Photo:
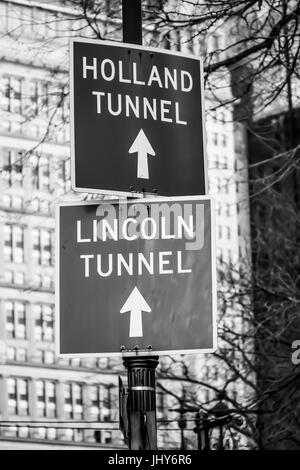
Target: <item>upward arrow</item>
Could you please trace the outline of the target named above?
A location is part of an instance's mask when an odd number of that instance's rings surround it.
[[[149,154],[154,156],[156,155],[147,137],[142,129],[141,129],[138,134],[131,146],[128,152],[130,153],[137,153],[138,155],[137,174],[137,178],[149,179],[148,160],[147,155]]]
[[[151,312],[151,309],[140,292],[136,286],[134,288],[122,307],[120,311],[121,314],[130,311],[130,320],[129,337],[143,337],[142,318],[142,311]]]

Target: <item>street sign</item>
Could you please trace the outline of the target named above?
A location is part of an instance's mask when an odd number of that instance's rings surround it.
[[[143,199],[127,201],[102,201],[62,203],[57,206],[57,263],[56,298],[58,355],[120,355],[120,349],[123,345],[126,350],[146,350],[150,344],[154,355],[161,354],[199,352],[210,352],[216,349],[216,278],[214,232],[214,213],[213,200],[207,196]]]
[[[203,99],[203,77],[201,58],[176,52],[147,47],[96,40],[84,39],[72,39],[70,45],[70,79],[72,186],[75,191],[94,192],[118,195],[139,196],[144,193],[156,193],[162,196],[193,195],[206,194],[206,168]]]

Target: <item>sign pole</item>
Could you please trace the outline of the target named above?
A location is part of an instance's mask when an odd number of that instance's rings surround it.
[[[128,393],[126,410],[123,410],[127,415],[128,422],[129,450],[157,450],[157,444],[156,402],[156,389],[155,370],[159,362],[159,356],[138,356],[138,350],[135,356],[123,357],[123,363],[127,371]],[[123,28],[123,43],[142,44],[142,17],[141,0],[122,0]]]
[[[142,45],[142,17],[141,0],[122,0],[122,5],[123,27],[123,42],[127,43],[138,44]]]
[[[156,391],[155,370],[158,364],[159,360],[158,356],[145,357],[141,356],[129,357],[123,357],[123,364],[127,370],[128,386],[127,412],[128,420],[129,450],[157,450],[157,442],[156,403]]]

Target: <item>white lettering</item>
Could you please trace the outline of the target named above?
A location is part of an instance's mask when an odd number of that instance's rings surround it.
[[[147,119],[148,115],[148,111],[149,111],[152,117],[152,119],[157,120],[157,100],[155,99],[152,100],[152,108],[148,99],[144,97],[143,100],[143,115],[144,119]]]
[[[117,258],[117,275],[120,276],[121,276],[121,265],[123,265],[128,273],[129,275],[133,275],[133,253],[129,253],[129,262],[126,261],[122,254],[118,253]]]
[[[160,77],[159,74],[158,70],[156,66],[153,66],[151,70],[151,72],[148,81],[147,85],[150,86],[152,85],[152,82],[157,82],[160,88],[163,88],[163,85]]]
[[[80,255],[80,258],[85,260],[85,277],[89,277],[90,272],[89,271],[89,259],[95,258],[94,257],[94,255]]]
[[[136,219],[132,218],[127,218],[123,223],[122,230],[122,234],[125,240],[131,241],[137,239],[137,235],[135,235],[129,236],[128,232],[127,231],[127,227],[129,223],[137,224],[137,223]]]
[[[126,118],[130,116],[129,106],[130,107],[134,114],[136,118],[139,118],[139,97],[137,96],[135,96],[135,106],[130,96],[129,95],[125,95]]]
[[[193,86],[193,81],[192,77],[190,73],[186,71],[181,71],[181,90],[185,92],[188,92],[192,90]],[[185,86],[185,77],[187,78],[189,83],[187,84],[189,85]]]
[[[172,274],[174,270],[170,269],[165,269],[164,267],[165,265],[169,265],[170,261],[164,259],[165,256],[169,256],[173,254],[172,253],[171,251],[168,251],[164,252],[159,252],[159,273],[162,274]]]
[[[169,106],[173,103],[171,101],[165,100],[161,100],[161,121],[168,122],[172,122],[174,121],[170,118],[166,118],[165,115],[165,114],[169,114],[170,110],[165,108],[167,107],[165,106]]]
[[[171,82],[171,84],[175,91],[176,89],[177,91],[177,71],[175,68],[173,71],[173,75],[172,77],[171,73],[167,67],[164,67],[165,81],[165,88],[169,89],[168,88],[168,82]]]
[[[122,61],[120,61],[118,62],[119,66],[119,81],[122,83],[131,83],[131,80],[129,79],[125,79],[123,76],[123,65]]]
[[[92,91],[92,94],[96,96],[97,98],[97,114],[101,114],[101,96],[105,96],[105,93],[104,92]]]
[[[189,225],[188,225],[183,217],[179,215],[177,219],[178,236],[179,238],[183,238],[183,233],[182,235],[183,230],[183,228],[186,233],[187,237],[191,238],[191,240],[194,236],[193,223],[193,217],[191,214],[189,217]]]
[[[91,239],[89,238],[82,238],[81,229],[81,221],[79,220],[77,220],[77,243],[82,243],[91,242]]]
[[[112,60],[108,59],[104,59],[101,64],[101,74],[103,79],[107,81],[111,81],[114,79],[115,75],[115,66]],[[108,73],[107,75],[105,69],[108,68]],[[110,67],[110,72],[109,74],[109,69]],[[109,67],[106,67],[107,64]]]
[[[108,110],[111,115],[116,116],[120,115],[122,110],[121,94],[118,94],[117,96],[118,98],[117,109],[115,112],[112,108],[112,100],[111,98],[112,94],[110,93],[108,93]]]
[[[186,273],[190,273],[193,271],[190,269],[183,269],[182,266],[182,253],[181,251],[177,251],[177,261],[178,273],[182,273],[182,274]]]
[[[143,81],[139,81],[137,78],[137,65],[134,61],[133,63],[133,83],[139,85],[145,85],[145,82]]]
[[[153,252],[148,253],[150,257],[150,261],[148,262],[145,257],[143,253],[138,253],[138,273],[140,276],[143,272],[142,268],[142,264],[145,266],[149,273],[153,275],[154,273],[154,261]]]
[[[177,102],[175,102],[175,120],[176,124],[187,125],[187,121],[184,121],[180,120],[179,115],[179,103]]]
[[[98,229],[100,232],[100,227],[102,228],[102,232],[101,237],[103,241],[106,241],[108,237],[107,238],[108,231],[110,236],[110,237],[114,239],[116,242],[118,239],[118,223],[117,219],[114,219],[113,222],[113,229],[111,226],[108,220],[104,219],[98,223]]]
[[[157,232],[157,228],[156,221],[152,218],[146,217],[148,218],[143,219],[140,229],[142,238],[147,239],[145,240],[154,239],[155,237]],[[147,223],[149,228],[149,224],[151,224],[152,228],[152,232],[148,233],[151,229],[146,231],[146,227]]]
[[[99,253],[97,256],[97,270],[98,274],[102,277],[107,277],[111,275],[113,268],[113,255],[111,254],[108,255],[108,268],[106,272],[103,272],[102,267],[102,257]]]
[[[87,72],[88,70],[92,70],[93,72],[93,79],[97,79],[97,59],[95,58],[93,58],[93,65],[87,65],[87,59],[84,55],[83,58],[83,78],[86,79],[87,77]]]

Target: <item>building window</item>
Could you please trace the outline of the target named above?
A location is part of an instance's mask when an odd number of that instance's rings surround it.
[[[31,155],[30,159],[30,163],[32,171],[33,182],[33,186],[37,189],[41,191],[48,192],[50,188],[50,156],[45,156]]]
[[[39,417],[47,417],[52,418],[56,417],[56,391],[55,386],[56,388],[55,382],[49,381],[38,380],[36,382],[37,404],[37,413]]]
[[[32,255],[35,263],[44,266],[50,266],[52,263],[52,240],[51,242],[52,235],[52,231],[45,229],[32,229]]]
[[[12,207],[17,211],[21,211],[23,208],[23,198],[20,196],[16,196],[12,197]]]
[[[228,159],[226,155],[224,155],[223,158],[223,169],[228,169]]]
[[[225,147],[227,146],[227,136],[224,134],[222,134],[222,146]]]
[[[219,36],[214,34],[212,37],[212,49],[213,51],[217,51],[219,48],[220,47],[219,40],[220,39]]]
[[[20,271],[15,271],[14,274],[14,284],[21,285],[23,285],[25,282],[25,273]]]
[[[53,285],[52,276],[45,274],[44,275],[40,274],[34,274],[32,283],[35,288],[41,288],[48,289],[48,290],[53,288]]]
[[[109,358],[106,357],[102,357],[98,359],[98,367],[102,369],[105,369],[109,368]]]
[[[92,419],[98,421],[100,420],[100,390],[99,388],[96,384],[95,386],[91,386],[90,391],[90,398],[91,402],[90,411],[90,419]]]
[[[4,110],[13,113],[21,114],[22,110],[22,78],[10,76],[7,76],[2,79],[2,105]]]
[[[111,418],[111,387],[109,386],[101,386],[100,393],[100,405],[101,415],[100,417],[102,421],[109,421]]]
[[[64,406],[66,417],[69,419],[83,419],[83,405],[82,384],[71,383],[65,384],[64,397]]]
[[[48,428],[47,431],[47,439],[50,440],[56,440],[57,438],[57,430],[54,428]]]
[[[20,302],[16,301],[5,301],[4,305],[6,316],[6,330],[8,338],[25,339],[26,337],[26,316],[25,303]]]
[[[29,86],[30,112],[31,116],[36,116],[38,113],[38,82],[35,80],[29,82]]]
[[[12,196],[8,195],[6,195],[6,194],[2,196],[2,203],[5,208],[11,208],[12,204]]]
[[[22,426],[18,428],[18,437],[21,438],[28,438],[29,436],[29,428],[25,426]]]
[[[102,436],[103,443],[104,443],[108,444],[112,442],[112,433],[109,431],[103,431]]]
[[[4,273],[4,279],[5,283],[12,284],[13,284],[14,280],[13,282],[14,276],[13,277],[14,273],[14,272],[9,270],[6,270]]]
[[[29,412],[28,395],[28,382],[26,379],[12,378],[7,379],[8,401],[8,411],[10,415],[28,416]]]
[[[217,146],[218,144],[218,135],[215,131],[212,135],[212,141],[213,145]]]
[[[2,152],[3,162],[3,169],[2,174],[5,180],[8,187],[12,186],[15,188],[23,186],[23,176],[22,172],[23,168],[22,156],[22,152],[13,150],[8,150],[4,149]]]
[[[15,361],[16,359],[16,349],[13,347],[8,347],[6,351],[6,359],[9,361]]]
[[[218,225],[218,238],[221,239],[222,237],[222,226],[220,225]]]
[[[16,360],[20,362],[26,362],[27,360],[27,350],[23,348],[18,348],[16,352]]]
[[[4,261],[7,262],[24,263],[24,229],[22,226],[6,224],[4,226]]]
[[[40,202],[40,211],[45,214],[49,214],[50,210],[50,201],[44,200]]]
[[[219,155],[217,154],[214,155],[215,167],[216,169],[220,168],[220,166]]]
[[[47,82],[34,80],[29,83],[30,107],[30,112],[32,116],[36,116],[42,112],[48,116],[49,116],[49,86]]]
[[[50,170],[49,159],[45,157],[40,157],[39,161],[38,172],[38,189],[42,191],[49,191],[50,187]]]
[[[226,216],[229,217],[230,217],[231,213],[230,212],[230,204],[226,204]]]
[[[54,339],[54,327],[53,310],[53,306],[46,304],[34,304],[33,308],[35,323],[35,339],[38,341],[43,341],[52,342]]]
[[[35,352],[35,354],[32,359],[33,359],[34,362],[42,363],[43,361],[43,351],[39,349],[38,348]]]
[[[224,190],[225,194],[229,194],[229,183],[227,180],[224,186]]]
[[[231,236],[231,230],[229,226],[227,226],[226,229],[227,235],[227,239],[230,240]]]
[[[70,159],[64,159],[58,162],[58,171],[57,173],[58,183],[65,193],[71,189],[70,163]]]
[[[54,353],[55,352],[46,350],[44,352],[44,361],[42,361],[46,364],[53,364],[55,362],[55,358]]]

